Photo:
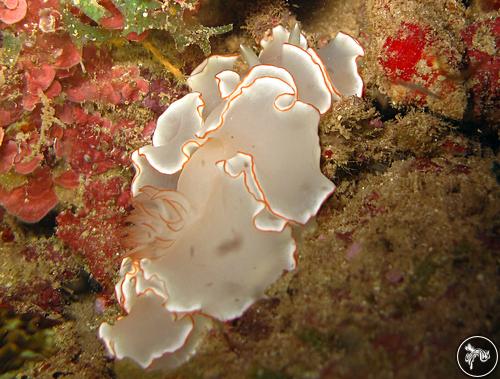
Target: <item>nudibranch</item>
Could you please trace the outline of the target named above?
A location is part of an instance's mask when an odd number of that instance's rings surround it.
[[[286,271],[294,270],[296,245],[291,232],[291,225],[302,225],[314,216],[336,186],[320,172],[320,151],[318,128],[320,116],[329,110],[332,102],[344,96],[362,96],[363,83],[358,73],[356,59],[364,54],[361,45],[350,36],[340,33],[325,47],[316,51],[310,47],[297,25],[291,32],[280,26],[273,28],[272,38],[261,41],[262,50],[258,56],[249,48],[242,46],[242,56],[248,65],[247,73],[237,73],[233,68],[239,56],[210,56],[187,79],[192,92],[170,105],[158,120],[151,144],[134,152],[132,158],[137,172],[132,184],[134,206],[125,242],[131,253],[123,260],[120,280],[116,287],[116,296],[126,315],[111,325],[103,322],[98,332],[111,355],[117,358],[131,358],[144,368],[174,368],[188,360],[194,353],[213,320],[227,321],[238,317],[257,300],[263,297],[267,288]]]

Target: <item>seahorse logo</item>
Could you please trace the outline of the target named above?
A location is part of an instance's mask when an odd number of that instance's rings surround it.
[[[477,348],[473,347],[470,343],[466,345],[464,349],[468,352],[465,357],[465,362],[469,365],[471,372],[473,369],[473,365],[474,361],[478,356],[480,359],[480,361],[484,363],[490,359],[490,354],[489,350],[484,350],[480,348]]]
[[[498,362],[498,351],[492,340],[482,336],[476,335],[465,339],[460,345],[457,351],[457,362],[459,367],[463,373],[470,377],[479,378],[487,376],[495,370]]]

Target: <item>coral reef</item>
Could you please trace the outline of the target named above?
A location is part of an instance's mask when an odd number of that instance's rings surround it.
[[[61,212],[57,219],[59,238],[81,254],[93,275],[107,287],[116,271],[116,261],[112,258],[120,254],[119,229],[127,207],[127,177],[121,174],[129,164],[129,153],[139,141],[148,138],[148,122],[155,122],[155,112],[162,110],[181,93],[172,82],[166,88],[161,78],[154,78],[144,69],[144,75],[138,67],[131,63],[115,64],[112,51],[103,44],[118,37],[110,32],[100,40],[91,37],[98,31],[102,34],[104,29],[130,29],[127,34],[165,28],[182,28],[184,11],[195,11],[195,2],[172,3],[170,26],[160,25],[160,19],[167,14],[159,11],[159,7],[169,5],[156,2],[137,1],[134,6],[145,7],[157,15],[155,21],[143,16],[140,28],[132,17],[131,4],[106,2],[79,2],[35,1],[30,2],[6,3],[3,17],[8,19],[3,26],[0,123],[2,140],[0,146],[0,203],[8,213],[27,223],[42,222],[54,208]],[[94,244],[81,244],[103,219],[107,220],[104,229],[108,233],[97,235]],[[211,36],[212,28],[200,33],[194,21],[187,27],[207,49],[202,39]],[[117,117],[113,111],[118,107],[126,108],[133,103],[138,107],[138,113]],[[101,183],[108,183],[100,199],[92,197]],[[194,41],[185,36],[184,46]],[[148,78],[156,86],[150,90]],[[113,197],[116,207],[108,206]],[[85,34],[85,40],[74,38]],[[99,215],[101,208],[108,216]],[[160,102],[160,93],[167,98]],[[99,26],[92,25],[97,19]],[[73,24],[68,25],[68,16]]]
[[[217,1],[133,1],[148,8],[147,15],[125,8],[123,1],[0,0],[0,303],[6,306],[0,322],[16,320],[15,346],[1,336],[0,347],[14,346],[19,354],[13,360],[0,356],[0,364],[8,377],[123,378],[228,378],[461,377],[455,362],[456,346],[468,335],[483,334],[499,342],[498,323],[499,176],[498,137],[498,1],[483,0],[404,1],[400,0],[309,1],[297,0]],[[173,102],[189,93],[182,74],[191,72],[203,58],[211,34],[210,46],[214,54],[232,54],[242,42],[252,48],[278,24],[290,27],[299,21],[310,46],[321,48],[341,30],[359,40],[367,53],[358,63],[364,82],[363,98],[342,98],[320,119],[321,170],[338,188],[303,232],[296,233],[298,269],[281,277],[242,317],[228,322],[215,322],[192,360],[170,374],[147,373],[130,361],[111,361],[96,333],[101,322],[115,320],[120,311],[111,298],[125,252],[122,235],[131,206],[134,170],[130,168],[132,152],[150,142],[158,118]],[[202,25],[212,26],[234,24],[232,33],[216,34],[228,28],[206,30]],[[236,70],[246,70],[245,64],[237,62]],[[159,17],[169,22],[158,26]]]

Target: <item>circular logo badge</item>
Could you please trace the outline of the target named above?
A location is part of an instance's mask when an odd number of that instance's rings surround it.
[[[498,360],[498,350],[491,340],[482,336],[473,336],[464,340],[459,347],[457,351],[457,361],[460,368],[465,374],[471,377],[484,377],[493,372],[497,366]]]

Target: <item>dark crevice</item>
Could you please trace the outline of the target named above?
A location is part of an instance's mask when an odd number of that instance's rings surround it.
[[[64,377],[69,375],[73,375],[75,373],[71,372],[64,372],[58,371],[54,373],[53,373],[52,377],[55,378],[55,379]]]
[[[366,172],[366,167],[367,167],[366,163],[356,162],[358,161],[353,161],[347,165],[338,167],[332,180],[335,183],[339,183],[345,180],[350,181],[354,180],[362,174]]]
[[[22,228],[26,233],[30,232],[38,236],[50,237],[55,235],[57,223],[56,222],[56,218],[59,213],[53,210],[49,212],[46,216],[36,223],[29,223],[19,222]]]
[[[319,9],[325,9],[327,1],[325,0],[287,0],[286,2],[290,9],[292,13],[296,15],[298,20],[302,21],[306,21],[313,17],[315,12]]]
[[[474,118],[474,98],[472,94],[468,99],[467,107],[463,119],[459,124],[459,129],[463,134],[472,139],[478,139],[482,146],[490,147],[497,154],[499,147],[499,140],[497,132],[497,128],[489,123],[484,117]]]
[[[240,27],[245,24],[245,21],[249,14],[270,3],[270,0],[258,0],[254,1],[240,0],[234,0],[230,1],[214,1],[210,7],[201,7],[200,11],[197,17],[201,24],[208,26],[215,26],[232,23],[234,30],[238,31]]]
[[[81,269],[76,276],[70,280],[66,281],[62,283],[61,290],[66,299],[70,301],[76,301],[79,295],[82,295],[90,293],[97,293],[102,291],[102,287],[93,277],[93,276],[83,269]]]
[[[481,145],[492,149],[496,155],[500,147],[500,141],[497,134],[497,128],[493,125],[484,117],[474,117],[474,98],[470,94],[466,109],[462,120],[454,119],[432,111],[427,108],[420,109],[425,113],[437,118],[451,125],[456,128],[458,132],[463,133],[467,138],[478,141]],[[392,107],[389,101],[380,100],[378,97],[373,100],[373,104],[380,114],[380,118],[384,122],[395,119],[398,116],[403,117],[413,109],[411,106],[404,106],[397,108]]]
[[[380,98],[378,97],[373,100],[373,104],[380,115],[380,118],[382,122],[388,121],[394,119],[398,115],[403,116],[408,113],[408,109],[404,108],[398,109],[392,106],[389,101],[385,98]]]
[[[498,184],[500,184],[500,164],[498,161],[494,161],[496,162],[493,162],[492,169],[491,167],[492,172],[495,177]]]
[[[90,275],[88,280],[88,284],[91,292],[95,293],[99,293],[102,292],[103,288],[101,284],[91,275]]]

